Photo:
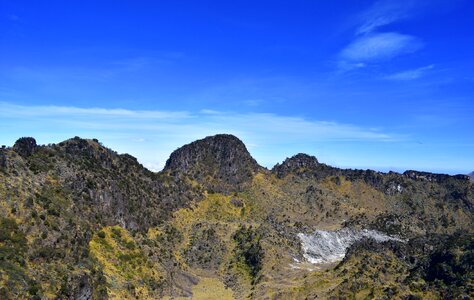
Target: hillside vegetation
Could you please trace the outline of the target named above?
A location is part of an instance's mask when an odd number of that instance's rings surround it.
[[[474,185],[467,175],[452,176],[415,171],[383,173],[369,170],[346,170],[328,166],[305,154],[298,154],[269,170],[259,166],[239,139],[230,135],[216,135],[186,145],[172,153],[163,172],[153,173],[146,169],[132,156],[114,152],[95,141],[76,137],[57,144],[39,146],[33,138],[20,138],[14,146],[0,149],[0,299],[326,299],[474,299]],[[316,230],[331,232],[342,229],[351,232],[368,229],[394,238],[382,241],[364,237],[350,242],[343,260],[316,264],[309,262],[299,237],[313,234]]]

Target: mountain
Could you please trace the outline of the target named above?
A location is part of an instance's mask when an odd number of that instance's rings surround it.
[[[470,173],[467,175],[472,179],[474,179],[474,171]]]
[[[225,134],[221,134],[195,141],[178,149],[171,154],[165,165],[164,171],[194,179],[207,189],[217,192],[228,192],[237,190],[240,191],[251,182],[254,174],[258,171],[262,169],[251,156],[243,142],[234,136]]]
[[[96,139],[89,140],[76,137],[57,144],[38,145],[33,138],[20,138],[13,146],[0,148],[0,299],[177,299],[193,297],[197,299],[284,299],[345,298],[464,299],[473,297],[474,217],[474,183],[465,175],[452,176],[410,170],[402,173],[333,168],[306,154],[296,154],[269,170],[258,165],[238,138],[231,135],[215,135],[185,145],[172,153],[163,171],[156,173],[149,171],[130,155],[117,153],[105,147]]]

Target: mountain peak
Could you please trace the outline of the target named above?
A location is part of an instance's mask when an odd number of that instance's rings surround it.
[[[210,190],[217,192],[222,192],[226,193],[241,189],[250,182],[254,172],[261,168],[255,160],[251,156],[243,142],[235,136],[227,134],[217,134],[219,135],[209,136],[203,139],[192,142],[179,148],[172,153],[166,163],[164,170],[181,175],[189,176]]]
[[[297,172],[302,169],[306,170],[310,170],[318,167],[319,163],[315,156],[311,156],[303,153],[300,153],[286,159],[280,164],[275,165],[272,170],[272,172],[277,174],[277,176],[281,178],[292,172]]]

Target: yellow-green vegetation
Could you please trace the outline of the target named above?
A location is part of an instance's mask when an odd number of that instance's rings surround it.
[[[201,300],[229,300],[234,299],[232,290],[225,288],[224,284],[220,281],[214,278],[202,278],[198,284],[192,288],[192,292],[193,294],[192,299]]]
[[[23,232],[19,230],[18,225],[14,219],[8,218],[0,217],[0,288],[1,286],[0,296],[6,297],[11,296],[6,289],[6,287],[13,287],[16,289],[21,291],[21,281],[25,281],[28,279],[25,270],[26,261],[25,260],[25,256],[27,248],[27,241]],[[24,296],[23,292],[16,295],[19,296]]]
[[[210,229],[212,234],[217,242],[222,241],[230,241],[232,234],[246,217],[246,207],[243,201],[241,207],[232,204],[232,200],[234,196],[225,196],[221,194],[209,194],[202,200],[194,204],[189,208],[180,209],[173,214],[173,218],[169,221],[178,231],[182,233],[183,237],[181,244],[176,250],[181,252],[193,245],[193,241],[199,241],[204,242],[195,234],[203,233],[208,234],[211,232],[202,232],[201,228],[206,228]],[[177,257],[182,255],[177,253]]]
[[[163,241],[174,241],[173,258],[191,274],[211,276],[204,280],[202,284],[212,279],[225,278],[226,266],[234,256],[234,244],[232,240],[232,236],[242,223],[247,223],[246,205],[238,195],[227,196],[220,194],[208,194],[204,199],[191,205],[191,207],[178,210],[174,214],[168,225],[148,230],[148,237],[163,243]]]
[[[230,300],[234,299],[232,290],[225,287],[223,283],[219,280],[215,278],[202,277],[196,285],[192,287],[192,296],[188,297],[174,297],[171,299],[178,300],[186,300],[190,299],[199,300]],[[171,300],[170,296],[167,296],[162,299],[165,300]]]
[[[177,226],[182,229],[189,227],[195,220],[204,219],[213,222],[235,222],[244,219],[245,215],[245,203],[242,203],[243,207],[239,207],[231,203],[232,196],[225,196],[221,194],[209,194],[202,200],[193,204],[190,208],[180,209],[173,214],[174,219],[173,223]],[[236,193],[235,197],[237,197]]]
[[[201,299],[203,291],[202,285],[209,286],[209,284],[226,280],[238,290],[237,294],[242,297],[249,293],[252,284],[261,267],[263,252],[260,245],[260,235],[254,230],[260,225],[249,217],[249,206],[242,196],[236,193],[228,196],[216,193],[208,194],[201,201],[193,203],[190,208],[184,208],[175,212],[167,224],[160,227],[148,229],[148,238],[156,241],[160,244],[172,245],[173,259],[177,261],[187,272],[199,277],[201,281],[197,286],[192,288],[193,296]],[[194,295],[196,289],[201,291],[198,296]],[[230,295],[230,288],[225,292]]]
[[[98,262],[106,279],[106,283],[109,299],[154,299],[160,296],[164,279],[164,271],[160,266],[150,260],[144,252],[139,248],[131,235],[124,229],[119,226],[114,226],[110,227],[105,227],[95,234],[89,244],[91,256]]]

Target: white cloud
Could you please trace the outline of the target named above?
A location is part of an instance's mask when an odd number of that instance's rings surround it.
[[[464,0],[452,0],[448,1],[444,0],[378,0],[357,16],[356,22],[358,25],[356,32],[357,35],[362,35],[381,30],[383,26],[389,25],[407,19],[417,17],[424,14],[428,14],[434,11],[439,11],[446,12]]]
[[[412,53],[422,48],[423,44],[419,38],[411,35],[394,32],[383,32],[384,26],[392,24],[419,14],[421,9],[432,5],[432,2],[425,0],[408,0],[404,1],[384,0],[374,1],[373,5],[358,15],[355,27],[355,39],[346,46],[339,54],[338,67],[339,71],[346,71],[358,69],[373,65],[372,63],[387,62],[394,58],[404,54]]]
[[[418,68],[395,73],[385,77],[385,79],[396,80],[404,81],[409,80],[414,80],[424,76],[427,71],[434,68],[434,65],[429,65],[422,67]]]
[[[115,117],[120,118],[143,119],[157,119],[180,120],[191,116],[186,112],[180,111],[173,112],[165,111],[141,110],[131,110],[116,108],[100,108],[96,107],[88,108],[84,108],[69,106],[33,106],[29,107],[25,106],[10,104],[6,102],[0,102],[0,116],[2,115],[6,116],[13,115],[21,117],[26,117],[30,116],[43,117],[52,116],[74,118],[98,116],[105,118]]]
[[[349,142],[385,142],[398,140],[397,136],[383,132],[350,124],[307,119],[302,117],[286,116],[268,113],[235,113],[203,110],[198,112],[175,112],[154,110],[140,111],[121,109],[89,108],[58,106],[24,106],[0,102],[0,126],[8,126],[12,129],[2,135],[2,144],[12,144],[19,136],[35,136],[39,143],[57,142],[75,136],[97,138],[115,150],[132,154],[146,165],[155,170],[160,169],[173,150],[196,139],[219,133],[228,133],[236,135],[246,143],[250,151],[261,164],[269,167],[296,151],[304,151],[320,143]]]
[[[376,33],[364,36],[357,39],[346,47],[340,54],[342,61],[356,63],[379,61],[388,60],[400,55],[413,52],[421,48],[422,44],[416,37],[408,35],[401,34],[394,32],[387,33]]]

